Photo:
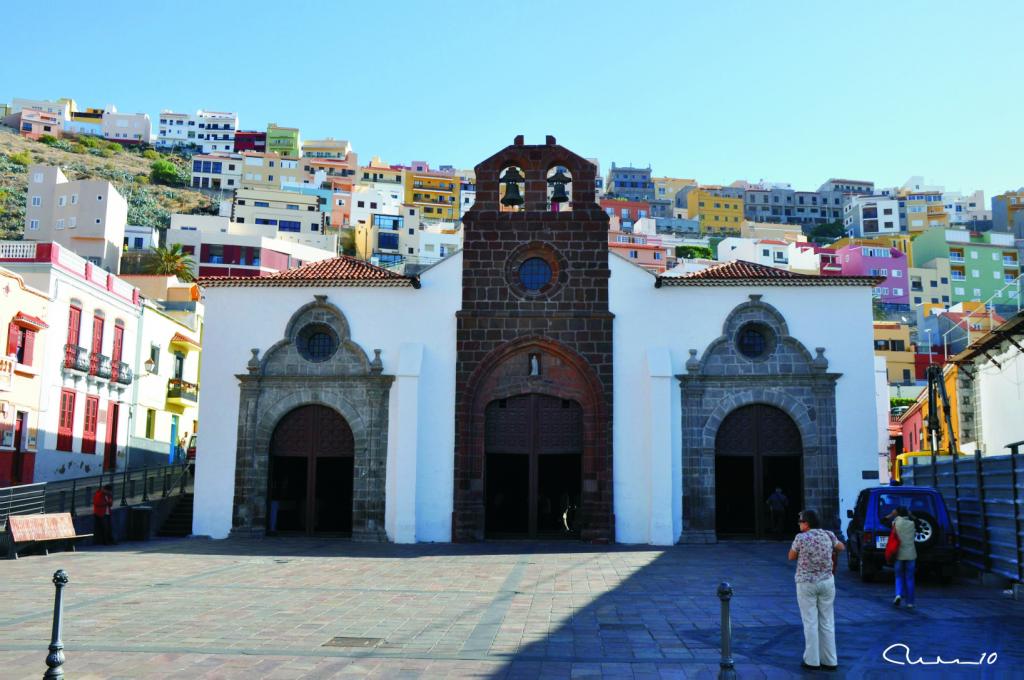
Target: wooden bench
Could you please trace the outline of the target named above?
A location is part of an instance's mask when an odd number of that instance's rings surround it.
[[[70,547],[74,552],[76,540],[90,538],[94,534],[76,534],[70,513],[55,513],[53,514],[13,515],[7,517],[8,549],[8,558],[18,559],[18,551],[38,544],[42,546],[45,554],[48,554],[50,545],[56,543]]]

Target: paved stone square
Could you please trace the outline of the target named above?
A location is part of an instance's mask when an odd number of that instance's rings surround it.
[[[408,546],[281,538],[214,541],[199,539],[166,540],[0,561],[0,678],[41,677],[50,633],[53,588],[50,578],[58,567],[68,572],[64,637],[68,678],[306,678],[347,677],[402,678],[712,678],[718,674],[719,604],[714,588],[724,579],[733,585],[734,652],[739,678],[799,677],[802,636],[786,542],[737,542],[655,549],[641,547],[521,542]],[[916,612],[891,607],[892,581],[864,585],[842,566],[836,607],[841,677],[880,677],[902,672],[909,676],[1019,677],[1024,664],[1024,605],[970,581],[943,586],[927,580],[920,585]],[[899,667],[882,662],[882,649],[899,641],[909,645],[914,657],[976,660],[984,652],[998,652],[996,664],[983,668]]]

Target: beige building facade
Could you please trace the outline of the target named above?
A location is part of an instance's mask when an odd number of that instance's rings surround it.
[[[29,177],[24,236],[27,241],[58,243],[108,272],[119,272],[120,257],[127,220],[128,203],[107,180],[68,180],[59,167],[44,165],[34,165],[29,168]]]

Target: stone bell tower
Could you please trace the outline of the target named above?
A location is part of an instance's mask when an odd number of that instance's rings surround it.
[[[596,166],[547,137],[544,145],[525,145],[521,135],[512,144],[476,166],[477,196],[474,206],[464,217],[462,310],[457,313],[456,443],[453,539],[464,541],[504,535],[576,538],[603,542],[613,540],[611,415],[612,411],[612,315],[608,309],[608,218],[595,201]]]

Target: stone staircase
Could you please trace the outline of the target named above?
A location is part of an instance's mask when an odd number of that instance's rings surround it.
[[[183,537],[191,535],[192,532],[194,493],[187,493],[180,496],[175,506],[160,527],[156,535],[160,537]]]

